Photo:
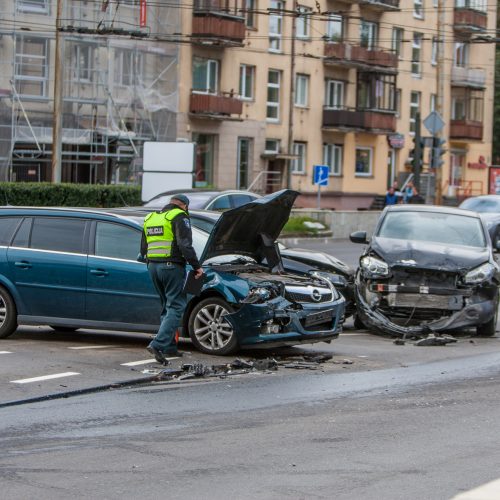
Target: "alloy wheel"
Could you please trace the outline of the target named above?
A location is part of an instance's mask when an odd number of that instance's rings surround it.
[[[207,350],[218,350],[223,348],[229,344],[234,334],[232,326],[223,317],[230,312],[219,304],[208,304],[199,310],[194,320],[194,334],[199,343]]]

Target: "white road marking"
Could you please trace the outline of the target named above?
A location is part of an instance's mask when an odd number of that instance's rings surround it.
[[[75,350],[81,350],[94,349],[113,348],[117,347],[119,346],[109,345],[95,345],[93,346],[82,346],[68,347],[68,349]]]
[[[54,379],[67,377],[69,376],[80,375],[80,373],[74,372],[63,372],[65,373],[61,373],[55,374],[42,376],[24,379],[20,379],[11,381],[11,383],[15,383],[22,384],[35,382]]]
[[[156,359],[146,359],[148,360],[143,360],[125,363],[122,363],[121,366],[137,366],[152,363],[157,363]],[[171,357],[165,359],[170,360],[178,359],[178,357]]]
[[[0,354],[6,354],[13,353],[11,351],[0,351]]]

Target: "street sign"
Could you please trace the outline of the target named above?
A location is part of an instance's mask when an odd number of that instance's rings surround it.
[[[423,121],[423,123],[427,130],[433,135],[438,134],[443,128],[445,124],[440,114],[436,111],[432,111]]]
[[[313,165],[313,184],[320,186],[328,186],[329,174],[329,167],[325,165]]]

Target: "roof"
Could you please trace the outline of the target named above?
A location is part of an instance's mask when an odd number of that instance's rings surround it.
[[[407,204],[403,204],[401,205],[392,205],[385,208],[384,210],[388,212],[435,212],[447,214],[458,215],[465,216],[463,215],[479,218],[481,217],[475,212],[454,207],[431,205]]]

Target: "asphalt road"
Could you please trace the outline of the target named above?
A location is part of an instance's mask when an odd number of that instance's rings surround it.
[[[499,460],[500,410],[497,400],[500,387],[500,338],[470,338],[465,332],[456,343],[441,347],[417,347],[411,342],[397,346],[389,339],[357,330],[348,321],[344,333],[336,341],[286,349],[240,353],[243,359],[272,357],[280,361],[279,369],[192,379],[150,382],[162,369],[145,350],[150,335],[87,331],[67,333],[44,327],[21,327],[12,337],[0,341],[0,480],[2,499],[131,498],[203,498],[275,498],[396,499],[447,499],[460,492],[500,477],[496,464]],[[299,243],[303,246],[329,251],[350,264],[355,264],[362,246],[330,240]],[[207,367],[231,363],[235,358],[208,357],[195,351],[189,343],[182,343],[183,358],[171,359],[171,367],[200,363]],[[313,368],[302,363],[305,355],[331,355],[327,361]],[[47,396],[61,399],[29,401]]]

